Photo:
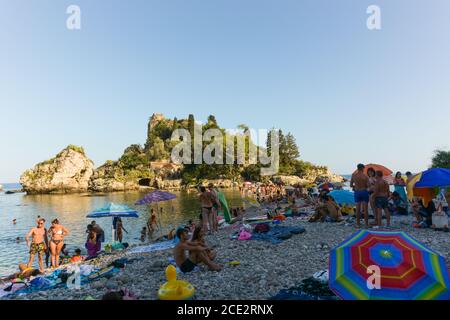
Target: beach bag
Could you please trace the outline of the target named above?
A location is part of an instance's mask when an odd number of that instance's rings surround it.
[[[270,230],[270,226],[267,224],[257,224],[254,229],[255,232],[258,233],[266,233]]]
[[[252,236],[252,234],[244,230],[242,230],[239,235],[238,240],[249,240]]]
[[[437,229],[441,229],[448,228],[448,218],[447,214],[443,211],[436,211],[432,216],[432,228]]]

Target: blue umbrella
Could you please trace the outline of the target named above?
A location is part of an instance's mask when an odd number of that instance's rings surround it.
[[[423,172],[422,171],[420,179],[414,186],[414,188],[423,188],[446,187],[450,187],[450,169],[438,168],[434,168]]]
[[[96,218],[111,217],[115,218],[120,217],[127,217],[138,218],[139,216],[137,211],[132,209],[127,206],[123,205],[117,205],[113,203],[110,203],[110,204],[104,207],[95,210],[91,212],[87,215],[87,218]],[[112,239],[113,243],[115,241],[114,228],[113,226]],[[114,226],[114,221],[113,224]]]
[[[351,205],[355,205],[354,192],[349,191],[345,190],[335,190],[327,194],[332,197],[336,202],[337,203],[341,205],[344,204]]]
[[[113,217],[129,217],[138,218],[138,212],[124,205],[117,205],[113,203],[112,203],[104,207],[100,208],[93,211],[87,215],[88,218],[92,218]]]

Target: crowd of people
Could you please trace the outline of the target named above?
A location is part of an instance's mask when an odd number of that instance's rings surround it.
[[[406,186],[413,176],[409,171],[405,180],[400,171],[389,184],[383,172],[359,164],[350,181],[350,187],[354,192],[355,207],[338,204],[330,194],[329,184],[305,187],[301,185],[287,186],[282,183],[245,183],[240,188],[242,199],[253,198],[259,207],[267,209],[269,218],[273,218],[289,211],[293,216],[308,213],[308,222],[339,222],[344,220],[344,216],[351,215],[355,217],[356,226],[361,228],[363,220],[365,228],[390,228],[393,215],[412,215],[414,219],[413,227],[433,227],[433,217],[436,213],[447,212],[450,199],[450,192],[443,190],[432,200],[425,204],[421,198],[415,197],[409,202],[406,190]],[[200,216],[195,224],[191,219],[183,228],[171,229],[169,233],[156,237],[157,241],[178,239],[174,252],[175,261],[182,272],[191,272],[198,264],[203,263],[211,270],[219,271],[222,267],[215,262],[216,253],[206,242],[204,236],[218,231],[219,222],[218,215],[222,208],[218,190],[211,184],[199,187]],[[26,241],[30,254],[28,263],[20,265],[20,275],[27,276],[44,271],[44,255],[46,267],[57,268],[63,263],[80,261],[96,257],[102,249],[102,244],[105,240],[105,232],[94,220],[86,228],[87,237],[85,245],[87,256],[83,257],[79,248],[75,250],[73,255],[69,255],[64,240],[71,232],[55,218],[48,229],[45,225],[46,221],[39,216],[35,227],[30,230],[26,237]],[[153,239],[156,232],[162,230],[156,214],[163,215],[163,207],[156,211],[152,208],[146,225],[142,228],[140,240]],[[128,233],[120,217],[113,219],[113,227],[116,241],[123,242],[123,232]],[[240,221],[247,211],[241,206],[230,208],[230,213],[234,221]],[[33,263],[37,254],[39,270],[33,269]],[[341,189],[342,185],[336,184],[333,189]]]

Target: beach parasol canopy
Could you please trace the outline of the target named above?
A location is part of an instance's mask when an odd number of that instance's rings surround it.
[[[334,188],[334,184],[329,182],[324,182],[326,183],[323,183],[319,185],[319,189],[330,189]]]
[[[404,232],[378,232],[362,230],[352,235],[349,239],[345,241],[330,252],[329,275],[329,288],[343,300],[359,300],[378,299],[389,300],[393,299],[402,300],[450,300],[450,284],[449,273],[443,257]],[[379,288],[370,289],[368,282],[372,283],[373,274],[367,270],[374,266],[379,268]]]
[[[175,195],[171,193],[158,190],[157,190],[148,194],[143,198],[136,202],[136,205],[142,205],[160,202],[164,201],[168,201],[176,198],[176,195]]]
[[[450,187],[450,169],[438,168],[433,168],[420,173],[414,176],[407,185],[408,197],[411,201],[414,195],[424,199],[424,204],[426,204],[430,201],[436,196],[439,191],[439,188],[446,188]]]
[[[117,205],[113,203],[110,204],[106,206],[95,210],[91,212],[87,215],[87,218],[93,218],[114,217],[130,217],[137,218],[139,217],[137,211],[130,208],[124,205]]]
[[[349,191],[345,190],[335,190],[331,192],[327,195],[332,196],[336,203],[338,203],[340,205],[346,204],[349,205],[355,205],[354,192]]]
[[[376,164],[365,164],[365,167],[364,172],[366,175],[369,168],[373,168],[376,171],[381,171],[383,172],[383,176],[389,176],[393,174],[393,171],[382,165]],[[358,172],[357,171],[356,169],[354,173]]]

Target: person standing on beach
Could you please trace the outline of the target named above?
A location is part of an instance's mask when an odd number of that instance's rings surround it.
[[[360,218],[361,210],[362,209],[364,213],[365,226],[368,227],[368,204],[370,200],[368,191],[369,187],[369,178],[364,172],[365,166],[362,164],[358,164],[357,168],[357,172],[353,173],[350,183],[350,187],[354,190],[355,195],[356,209],[356,223],[359,228],[361,226],[360,222]]]
[[[118,217],[117,220],[116,228],[117,234],[117,238],[120,243],[122,243],[123,235],[123,231],[125,231],[128,235],[128,231],[123,227],[123,225],[122,221],[120,217]]]
[[[407,205],[408,198],[407,200],[407,195],[405,189],[407,184],[406,183],[402,176],[401,172],[397,172],[395,176],[394,183],[395,190],[400,196],[404,201]]]
[[[100,249],[98,250],[101,250],[101,242],[102,244],[105,240],[105,235],[104,231],[101,227],[101,226],[96,223],[96,221],[91,221],[92,229],[97,235],[96,237],[98,246]]]
[[[369,169],[368,167],[367,173],[369,177],[369,186],[368,190],[369,194],[369,199],[370,207],[372,210],[374,216],[376,216],[376,212],[374,195],[374,189],[377,181],[376,176],[376,172],[371,166]]]
[[[208,187],[210,193],[213,200],[213,213],[212,211],[213,219],[213,231],[218,232],[218,212],[222,210],[220,201],[219,200],[218,192],[217,189],[215,189],[213,184],[211,182]]]
[[[43,219],[39,219],[37,223],[37,227],[32,228],[26,236],[26,241],[28,248],[29,246],[30,252],[29,250],[30,256],[29,261],[27,267],[30,268],[32,267],[35,255],[38,254],[38,261],[40,273],[44,271],[43,262],[43,256],[46,250],[47,250],[47,246],[46,242],[47,232],[44,226],[46,221]],[[30,245],[30,236],[32,240]]]
[[[153,208],[151,208],[150,215],[150,216],[147,222],[147,226],[148,236],[150,240],[151,238],[152,240],[154,231],[156,230],[158,225],[157,222],[157,218]]]
[[[389,185],[383,178],[383,171],[376,171],[377,182],[374,191],[375,202],[376,212],[376,220],[377,224],[374,228],[382,226],[382,214],[384,209],[386,217],[386,226],[390,228],[390,222],[389,199],[389,193],[390,195]]]
[[[69,234],[69,230],[63,226],[59,223],[58,219],[54,219],[50,228],[49,233],[51,237],[50,244],[51,260],[51,264],[53,268],[59,268],[59,263],[60,256],[64,243],[64,238]]]
[[[214,201],[212,196],[210,192],[206,190],[207,189],[203,186],[200,187],[200,192],[199,199],[201,203],[202,213],[203,230],[209,230],[209,233],[212,233],[213,227],[214,229],[213,218],[213,203]],[[209,229],[208,227],[209,224]]]

